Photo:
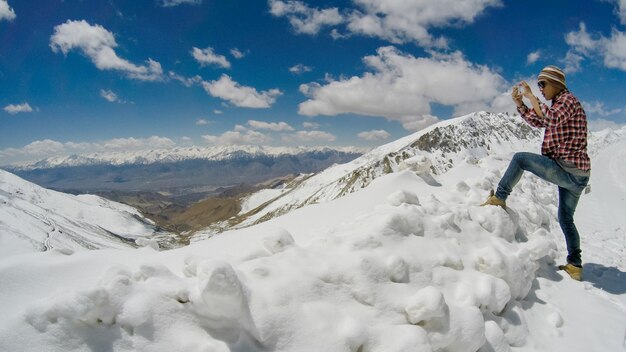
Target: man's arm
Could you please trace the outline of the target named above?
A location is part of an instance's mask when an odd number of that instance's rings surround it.
[[[512,97],[517,106],[517,109],[523,119],[532,126],[538,128],[542,128],[547,127],[547,122],[542,109],[542,105],[536,97],[532,93],[530,88],[526,82],[522,81],[518,86],[514,87]],[[527,97],[531,102],[533,109],[528,108],[523,101],[523,97]]]

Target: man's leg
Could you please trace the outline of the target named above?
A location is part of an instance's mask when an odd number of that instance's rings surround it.
[[[571,180],[567,172],[562,169],[553,159],[542,155],[524,152],[520,152],[515,154],[508,167],[497,188],[496,197],[502,200],[506,200],[515,186],[519,181],[524,171],[528,171],[545,180],[560,186],[570,188],[575,186]]]
[[[580,193],[576,193],[564,188],[559,187],[559,202],[558,215],[559,223],[564,234],[567,246],[568,253],[567,260],[568,263],[579,267],[582,266],[580,243],[579,233],[574,223],[574,215],[580,195]]]

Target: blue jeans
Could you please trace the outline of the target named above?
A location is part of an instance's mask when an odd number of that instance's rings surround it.
[[[496,195],[499,199],[506,200],[517,183],[520,179],[524,171],[528,171],[545,180],[558,186],[559,194],[558,219],[566,240],[568,253],[567,261],[571,264],[578,266],[582,265],[579,233],[574,223],[574,213],[580,196],[589,181],[589,177],[585,176],[577,176],[570,173],[561,168],[555,160],[545,156],[531,153],[521,152],[515,154],[499,184],[497,190]]]

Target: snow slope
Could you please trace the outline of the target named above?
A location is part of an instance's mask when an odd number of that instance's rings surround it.
[[[99,197],[90,195],[75,196],[49,190],[40,187],[0,169],[0,258],[20,253],[49,250],[54,248],[65,250],[78,250],[104,248],[136,248],[135,240],[142,238],[148,240],[155,235],[155,226],[145,218],[134,208]]]
[[[565,260],[565,244],[556,219],[556,188],[530,175],[525,175],[508,200],[511,210],[478,206],[500,177],[512,155],[512,148],[455,160],[455,166],[442,174],[418,167],[385,174],[370,181],[366,187],[333,200],[306,206],[255,226],[230,231],[180,249],[158,252],[150,248],[65,253],[57,251],[13,256],[0,261],[0,351],[386,351],[621,351],[626,349],[626,265],[624,258],[626,219],[618,213],[625,208],[626,190],[622,177],[625,166],[626,129],[593,136],[592,192],[582,197],[576,218],[582,236],[585,282],[575,282],[555,268]],[[437,163],[420,158],[418,164]]]
[[[418,132],[377,148],[348,163],[333,166],[313,176],[295,180],[280,190],[263,190],[250,196],[243,204],[240,214],[235,218],[221,224],[215,224],[202,232],[194,234],[193,240],[201,240],[227,229],[240,228],[259,223],[307,205],[333,200],[366,187],[376,178],[389,173],[409,169],[419,172],[429,170],[435,175],[442,174],[460,164],[476,162],[485,156],[502,154],[508,151],[526,149],[540,142],[541,132],[531,128],[518,118],[504,114],[495,114],[484,112],[479,112],[441,122]],[[430,175],[424,174],[427,182],[437,183]]]

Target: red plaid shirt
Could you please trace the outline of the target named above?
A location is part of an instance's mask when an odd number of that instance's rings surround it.
[[[524,120],[534,127],[541,128],[545,128],[545,130],[541,153],[553,159],[560,159],[573,164],[579,169],[586,171],[591,169],[590,159],[587,153],[587,125],[586,114],[577,98],[572,95],[566,88],[552,100],[552,107],[540,102],[544,117],[539,117],[534,110],[524,106],[517,109]]]

